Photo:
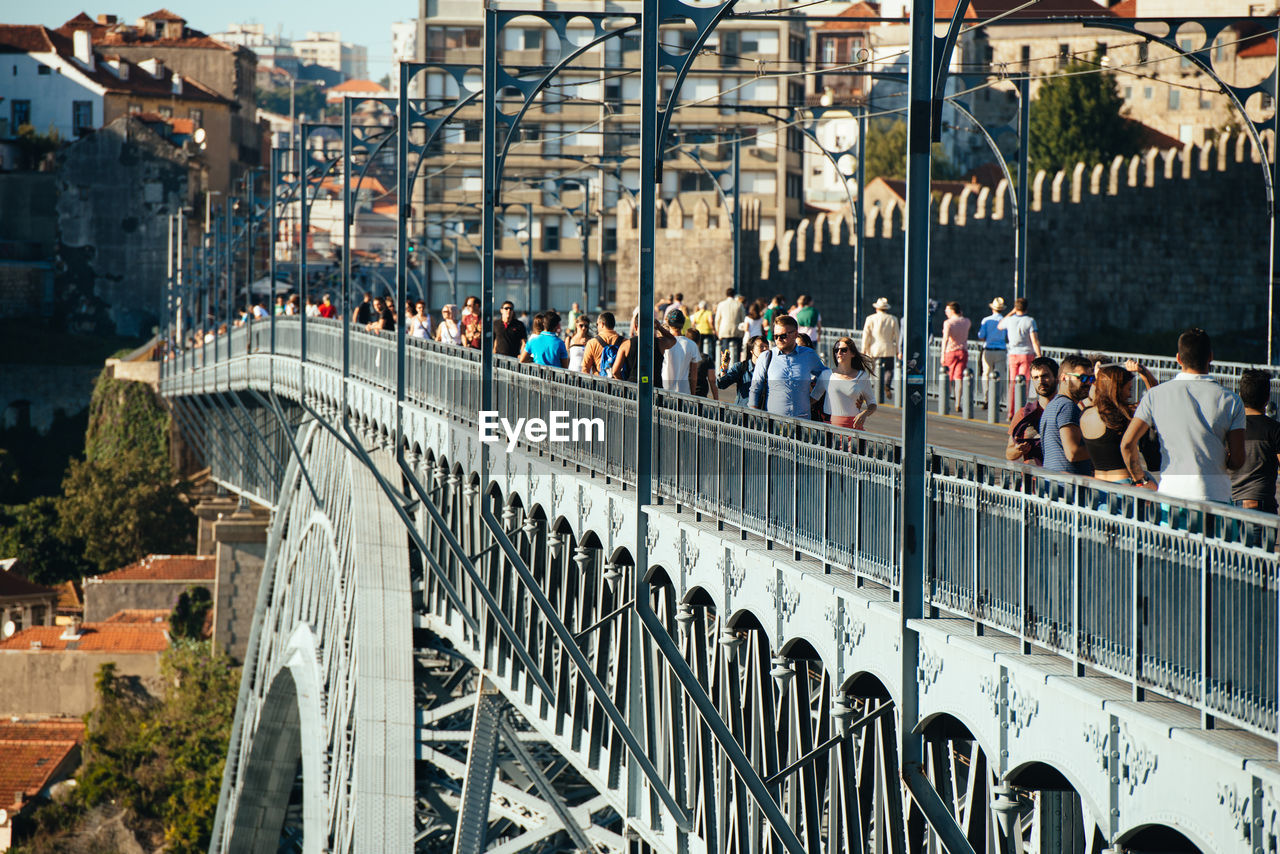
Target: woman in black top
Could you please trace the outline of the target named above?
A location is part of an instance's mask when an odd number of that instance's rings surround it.
[[[1120,365],[1105,365],[1096,371],[1093,405],[1080,416],[1080,429],[1094,467],[1094,477],[1109,482],[1131,485],[1133,481],[1120,449],[1120,444],[1137,404],[1131,402],[1134,378],[1134,374]],[[1141,447],[1147,471],[1160,468],[1159,451],[1152,441]],[[1147,382],[1154,386],[1154,377]]]

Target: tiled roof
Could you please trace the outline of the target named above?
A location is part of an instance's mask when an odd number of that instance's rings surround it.
[[[47,720],[43,721],[0,722],[0,803],[10,810],[19,794],[26,800],[32,799],[54,781],[53,776],[61,769],[68,774],[71,769],[63,767],[69,756],[84,739],[84,723],[78,720]]]
[[[199,555],[151,555],[119,570],[87,579],[87,583],[130,581],[213,581],[216,577],[216,564],[213,556]]]
[[[71,48],[68,40],[48,28],[38,25],[22,25],[0,24],[0,53],[51,53],[57,51],[60,46],[64,46],[69,52]]]
[[[167,624],[105,623],[83,624],[79,639],[73,641],[62,636],[72,628],[60,626],[35,626],[20,631],[0,643],[0,651],[26,651],[34,649],[49,652],[81,651],[85,652],[147,653],[164,651],[168,646]]]
[[[82,13],[63,24],[57,31],[68,36],[75,30],[88,30],[95,45],[148,45],[214,49],[234,51],[234,47],[212,38],[206,34],[189,26],[185,26],[183,36],[177,39],[148,37],[139,27],[122,24],[107,25],[97,23]],[[184,20],[175,16],[172,20]]]
[[[1114,16],[1130,18],[1136,17],[1137,9],[1137,0],[1122,0],[1111,8],[1110,10]]]
[[[58,586],[58,599],[56,607],[59,613],[74,612],[83,613],[83,603],[82,598],[73,581],[66,581]]]
[[[1242,58],[1273,58],[1276,54],[1276,39],[1273,35],[1265,38],[1252,41],[1252,43],[1239,49],[1237,55]]]
[[[329,88],[328,92],[386,92],[387,90],[376,82],[367,80],[353,79]]]
[[[56,590],[33,583],[12,572],[0,572],[0,599],[11,597],[23,597],[43,595],[56,595]]]
[[[830,21],[818,29],[823,32],[846,30],[867,30],[872,24],[865,19],[879,17],[880,11],[877,3],[859,2],[851,5],[840,13],[839,17],[848,20]]]
[[[176,21],[185,23],[186,19],[166,9],[162,8],[152,13],[143,16],[143,20]]]
[[[166,625],[171,611],[160,609],[124,609],[107,618],[103,623],[116,625],[121,624]]]

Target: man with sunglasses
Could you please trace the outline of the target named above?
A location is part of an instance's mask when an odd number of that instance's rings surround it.
[[[811,417],[811,395],[815,381],[829,370],[813,349],[797,345],[798,325],[795,317],[780,314],[775,320],[773,329],[775,347],[761,355],[755,367],[748,399],[753,408],[764,409],[773,414],[807,419]]]
[[[1072,354],[1063,358],[1060,364],[1058,394],[1045,406],[1040,425],[1045,469],[1056,472],[1089,476],[1093,474],[1093,466],[1079,425],[1081,413],[1079,403],[1087,398],[1094,379],[1094,367],[1085,357]]]

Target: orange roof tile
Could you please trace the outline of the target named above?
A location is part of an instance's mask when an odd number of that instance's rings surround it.
[[[1118,17],[1124,17],[1131,18],[1136,17],[1137,7],[1137,0],[1121,0],[1121,2],[1111,7],[1112,14]]]
[[[1242,58],[1273,58],[1276,54],[1276,39],[1273,35],[1262,39],[1256,40],[1244,47],[1238,50],[1238,56]]]
[[[185,23],[186,19],[164,8],[162,8],[152,13],[143,16],[143,20],[181,21]]]
[[[848,20],[830,21],[818,29],[824,32],[846,30],[867,30],[872,24],[865,19],[879,17],[880,11],[877,3],[859,2],[853,4],[840,13],[839,17]]]
[[[83,612],[83,604],[81,596],[74,582],[66,581],[57,587],[59,595],[56,607],[59,612]]]
[[[145,558],[118,570],[87,579],[87,583],[133,581],[213,581],[216,577],[216,566],[214,557],[205,555],[150,555]]]
[[[83,624],[78,640],[65,639],[64,634],[70,632],[70,627],[56,626],[35,626],[20,631],[0,643],[0,651],[27,651],[35,649],[42,651],[57,652],[79,651],[89,652],[144,653],[164,651],[169,644],[166,624],[106,623]]]
[[[0,739],[0,802],[10,811],[19,795],[25,800],[33,799],[49,784],[57,781],[52,778],[61,770],[67,775],[72,769],[65,767],[69,756],[77,749],[79,737],[51,739],[26,738],[12,740]]]
[[[72,718],[16,719],[6,718],[0,721],[0,741],[24,741],[28,740],[47,741],[59,741],[68,740],[79,743],[83,740],[85,732],[85,724],[82,719]]]
[[[1043,18],[1061,16],[1112,17],[1113,13],[1091,0],[1040,0],[1040,1],[1010,14],[1006,18]],[[965,20],[986,20],[1025,5],[1025,0],[966,0],[968,8],[964,15]],[[957,5],[957,0],[936,0],[935,17],[939,19],[950,19]]]
[[[124,609],[113,614],[104,621],[105,624],[130,624],[161,625],[167,628],[170,611],[161,609]]]

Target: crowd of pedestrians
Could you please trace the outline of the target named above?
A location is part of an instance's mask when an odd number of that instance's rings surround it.
[[[1280,423],[1266,415],[1272,378],[1263,371],[1245,371],[1237,395],[1208,376],[1213,357],[1210,336],[1201,329],[1186,330],[1177,341],[1178,376],[1161,383],[1137,361],[1111,365],[1103,356],[1068,355],[1058,362],[1042,354],[1038,327],[1025,299],[994,299],[976,329],[958,302],[946,303],[940,338],[942,366],[951,380],[959,410],[961,379],[969,368],[968,342],[972,334],[980,342],[982,376],[1002,372],[1014,384],[1027,383],[1027,402],[1018,410],[1010,387],[1006,458],[1058,472],[1151,489],[1176,497],[1221,502],[1277,513],[1276,483],[1280,462]],[[863,325],[861,344],[842,336],[820,354],[821,315],[806,294],[789,306],[782,295],[750,303],[731,288],[714,307],[705,301],[686,309],[682,293],[671,293],[654,310],[654,385],[676,393],[708,397],[789,417],[827,421],[837,427],[861,431],[876,410],[875,379],[888,390],[900,355],[900,324],[887,297],[878,298]],[[573,304],[566,329],[556,310],[518,317],[512,301],[505,301],[492,323],[493,352],[525,362],[631,382],[637,382],[639,309],[632,313],[628,335],[621,334],[614,313],[602,310],[593,318]],[[351,322],[371,334],[394,333],[402,322],[409,337],[478,349],[482,344],[480,301],[475,297],[442,307],[437,321],[422,300],[409,300],[399,312],[392,298],[366,295],[351,313]],[[277,297],[273,313],[334,318],[337,310],[328,294],[319,298]],[[266,307],[259,303],[240,309],[236,326],[269,317]],[[198,344],[226,331],[223,327],[193,334],[189,343]]]

